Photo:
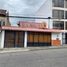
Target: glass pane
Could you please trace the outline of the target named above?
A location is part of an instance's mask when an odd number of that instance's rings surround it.
[[[53,28],[56,29],[64,29],[64,22],[62,21],[54,21],[53,24]]]
[[[60,6],[57,7],[64,7],[64,0],[57,0],[59,1],[58,5]]]
[[[58,19],[64,19],[64,11],[62,10],[53,10],[53,18]]]
[[[66,29],[65,27],[66,31],[67,29],[67,21],[65,24]]]
[[[58,16],[58,11],[57,10],[53,10],[53,18],[57,18],[56,19],[60,16]]]
[[[67,9],[67,0],[65,0],[65,6]]]
[[[53,6],[56,7],[64,7],[64,0],[53,0]]]
[[[58,0],[53,0],[53,6],[56,7],[58,6]]]
[[[65,19],[67,19],[67,10],[65,13]]]

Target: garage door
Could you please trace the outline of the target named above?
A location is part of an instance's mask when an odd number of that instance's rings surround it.
[[[8,48],[15,47],[23,47],[23,40],[24,36],[23,38],[23,32],[10,31],[5,31],[5,46],[3,46],[7,48],[10,47]]]
[[[28,32],[28,44],[29,48],[31,46],[37,47],[35,46],[51,46],[51,33],[42,33],[32,32]]]

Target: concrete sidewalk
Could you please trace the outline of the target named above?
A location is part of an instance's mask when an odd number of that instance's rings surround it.
[[[31,51],[42,50],[54,49],[67,49],[67,46],[65,45],[63,46],[55,46],[43,47],[29,47],[27,48]]]
[[[27,48],[2,48],[4,49],[0,49],[0,53],[7,53],[16,52],[25,51],[29,51],[29,49]]]
[[[6,48],[0,49],[0,53],[9,53],[14,52],[27,51],[33,51],[42,50],[55,49],[67,49],[67,46],[52,46],[48,47],[33,47],[21,48]]]

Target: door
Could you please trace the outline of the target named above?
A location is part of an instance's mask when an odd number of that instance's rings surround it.
[[[6,48],[17,47],[23,47],[24,45],[23,46],[24,42],[24,32],[20,31],[16,32],[18,31],[5,31],[5,39],[4,43],[5,43],[4,47]]]
[[[37,45],[37,47],[42,46],[51,46],[51,33],[47,33],[37,32],[28,32],[28,43],[27,43],[29,47],[32,46],[36,47]]]

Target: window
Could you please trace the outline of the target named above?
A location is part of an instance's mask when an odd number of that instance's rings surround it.
[[[64,7],[64,0],[52,0],[53,2],[53,7]]]
[[[65,11],[65,19],[67,19],[67,11]]]
[[[3,26],[5,26],[5,22],[3,20]]]
[[[67,9],[67,0],[65,0],[65,6]]]
[[[1,26],[1,20],[0,22],[0,28]]]
[[[0,21],[0,27],[3,26],[5,26],[5,22],[4,21]]]
[[[65,22],[65,28],[67,31],[67,22]]]
[[[56,29],[64,29],[64,22],[62,21],[54,21],[53,24],[53,28]]]
[[[58,19],[64,19],[64,11],[62,10],[53,10],[53,18]]]

